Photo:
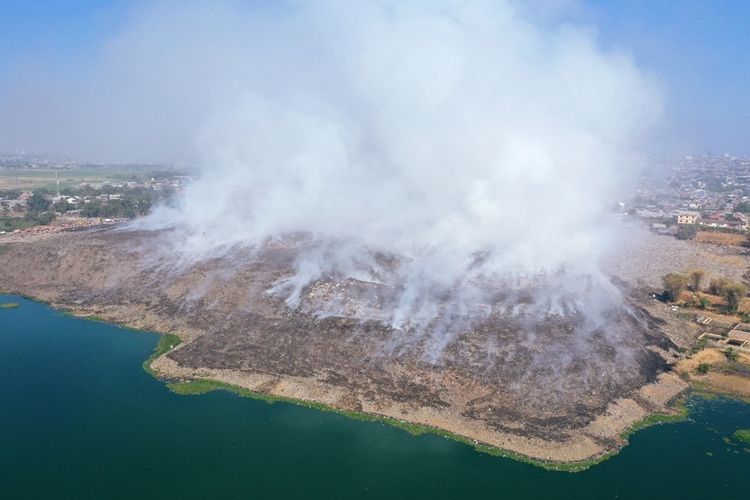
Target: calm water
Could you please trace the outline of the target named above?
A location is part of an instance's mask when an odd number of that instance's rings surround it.
[[[6,295],[0,302],[20,302],[17,309],[0,309],[0,498],[521,498],[749,498],[750,453],[734,443],[723,440],[739,427],[750,428],[750,406],[729,400],[691,401],[692,416],[689,422],[654,427],[636,434],[621,455],[579,474],[550,472],[510,460],[480,454],[466,446],[430,434],[416,437],[385,425],[350,420],[343,417],[287,404],[269,404],[220,392],[197,396],[177,396],[142,370],[141,364],[155,346],[158,336],[62,315],[42,305]]]

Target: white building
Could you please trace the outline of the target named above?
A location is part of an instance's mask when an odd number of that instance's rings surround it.
[[[700,212],[685,211],[678,213],[677,218],[677,224],[696,224],[700,216]]]

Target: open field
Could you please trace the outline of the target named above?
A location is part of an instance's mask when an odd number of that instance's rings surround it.
[[[8,216],[6,217],[0,217],[0,232],[11,232],[17,230],[22,230],[27,229],[36,225],[36,223],[28,220],[26,220],[22,217],[17,216],[15,217]]]
[[[722,349],[712,347],[703,350],[691,356],[680,361],[677,366],[675,371],[698,388],[710,392],[715,392],[732,396],[750,401],[750,354],[743,352],[737,352],[737,359],[733,361],[729,360]],[[706,367],[704,373],[698,368],[702,365]]]
[[[153,167],[111,167],[91,168],[84,167],[68,169],[26,169],[0,168],[0,190],[30,190],[43,188],[52,190],[57,189],[57,179],[61,189],[73,187],[85,182],[95,183],[107,180],[113,181],[131,180],[135,177],[142,177],[157,169]]]
[[[715,232],[707,231],[700,231],[696,234],[695,241],[701,243],[710,243],[719,245],[734,246],[742,246],[747,240],[746,236],[742,234],[734,233]]]

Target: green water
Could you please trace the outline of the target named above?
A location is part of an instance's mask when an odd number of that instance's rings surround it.
[[[42,305],[16,297],[0,296],[0,302],[19,302],[18,309],[0,309],[0,498],[512,498],[723,498],[750,498],[750,454],[735,440],[723,441],[738,428],[750,428],[750,405],[726,399],[690,401],[690,421],[653,427],[637,433],[621,454],[582,473],[551,472],[511,460],[477,453],[472,448],[434,435],[413,436],[384,424],[351,420],[338,415],[283,403],[270,404],[220,391],[198,396],[177,396],[140,368],[157,342],[158,336],[65,316]]]

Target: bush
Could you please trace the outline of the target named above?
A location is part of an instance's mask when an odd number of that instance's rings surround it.
[[[710,370],[710,365],[707,363],[701,363],[697,366],[696,371],[701,374],[707,374]]]
[[[41,213],[34,211],[28,211],[24,216],[24,220],[29,222],[35,225],[45,225],[50,223],[55,218],[55,214],[51,212],[45,212]]]
[[[673,301],[677,300],[682,292],[685,290],[688,284],[689,280],[688,276],[677,273],[669,273],[663,277],[664,291],[664,295],[668,300]]]
[[[690,284],[692,292],[696,292],[700,291],[700,288],[705,275],[705,271],[697,269],[690,272]]]
[[[737,352],[734,348],[728,347],[724,352],[725,355],[728,360],[734,362],[738,361],[739,356]]]
[[[689,352],[690,356],[697,353],[704,349],[708,346],[708,341],[704,338],[705,339],[700,339],[695,342],[691,348]]]
[[[39,224],[44,225],[48,224],[54,220],[55,218],[55,214],[51,212],[44,212],[39,215],[37,219],[39,223]]]
[[[721,295],[725,298],[727,311],[734,313],[737,311],[743,298],[746,297],[748,290],[746,286],[740,283],[732,282],[726,284],[721,291]]]
[[[708,292],[714,295],[721,295],[723,289],[729,282],[729,280],[725,278],[715,278],[710,281],[709,285]]]

